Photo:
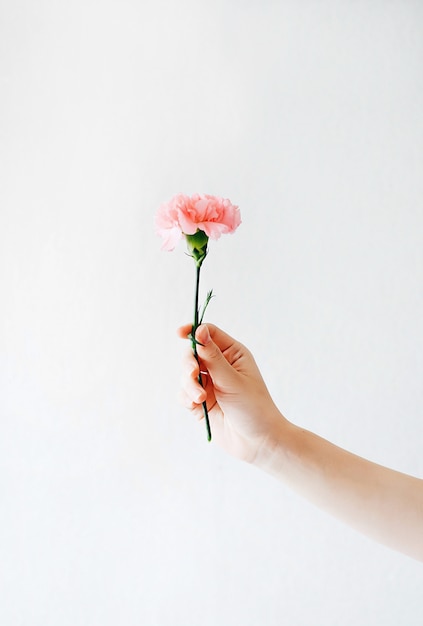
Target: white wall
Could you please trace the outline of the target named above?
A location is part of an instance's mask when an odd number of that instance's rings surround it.
[[[151,223],[157,206],[177,191],[224,195],[240,206],[244,223],[236,234],[213,244],[203,272],[203,288],[216,290],[207,316],[252,347],[276,401],[288,418],[359,454],[408,473],[423,476],[423,301],[422,118],[423,5],[417,0],[343,2],[156,0],[78,0],[71,2],[4,0],[0,7],[0,253],[1,257],[0,400],[0,623],[4,626],[257,626],[375,626],[421,625],[423,616],[421,564],[376,545],[323,514],[255,469],[224,456],[176,402],[182,344],[174,329],[191,318],[194,267],[181,248],[171,254],[162,252]]]

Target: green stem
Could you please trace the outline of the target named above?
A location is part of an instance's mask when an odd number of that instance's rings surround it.
[[[199,297],[199,290],[200,274],[201,264],[199,265],[196,264],[196,280],[195,297],[194,316],[194,320],[191,337],[192,339],[192,346],[193,352],[198,364],[200,365],[197,350],[197,345],[195,341],[195,334],[197,329],[199,325],[199,307],[198,303]],[[207,407],[206,400],[202,404],[203,408],[203,412],[205,420],[207,432],[207,438],[210,443],[212,438],[210,424]],[[202,379],[201,372],[199,372],[198,379],[199,384],[204,388]]]

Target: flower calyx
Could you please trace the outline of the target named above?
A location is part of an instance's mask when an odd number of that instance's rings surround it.
[[[188,251],[190,255],[195,261],[197,267],[200,268],[202,264],[207,255],[207,247],[209,238],[203,230],[198,230],[192,235],[185,234],[185,239],[186,237]]]

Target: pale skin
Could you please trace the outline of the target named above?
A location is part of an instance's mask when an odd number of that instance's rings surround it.
[[[233,456],[250,463],[274,476],[314,504],[376,541],[423,562],[423,480],[374,463],[349,452],[312,433],[293,424],[284,417],[273,401],[252,355],[246,347],[212,324],[204,324],[197,329],[196,338],[202,345],[197,345],[204,388],[198,382],[199,366],[188,346],[183,367],[181,401],[200,420],[203,416],[202,402],[207,401],[213,441]],[[191,324],[178,329],[179,336],[185,339],[191,330]]]

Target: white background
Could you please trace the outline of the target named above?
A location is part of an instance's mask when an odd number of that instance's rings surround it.
[[[374,543],[313,508],[268,476],[230,458],[206,440],[203,428],[176,403],[184,342],[176,337],[175,328],[191,318],[195,268],[181,246],[172,253],[163,253],[152,226],[156,207],[177,192],[205,192],[228,197],[241,208],[243,223],[237,232],[211,245],[202,278],[202,290],[216,290],[207,316],[252,348],[276,402],[289,419],[367,458],[417,476],[423,476],[423,234],[422,117],[423,5],[419,0],[351,1],[76,0],[72,2],[3,0],[0,5],[0,283],[0,623],[4,626],[280,626],[375,626],[421,625],[423,617],[421,564]]]

